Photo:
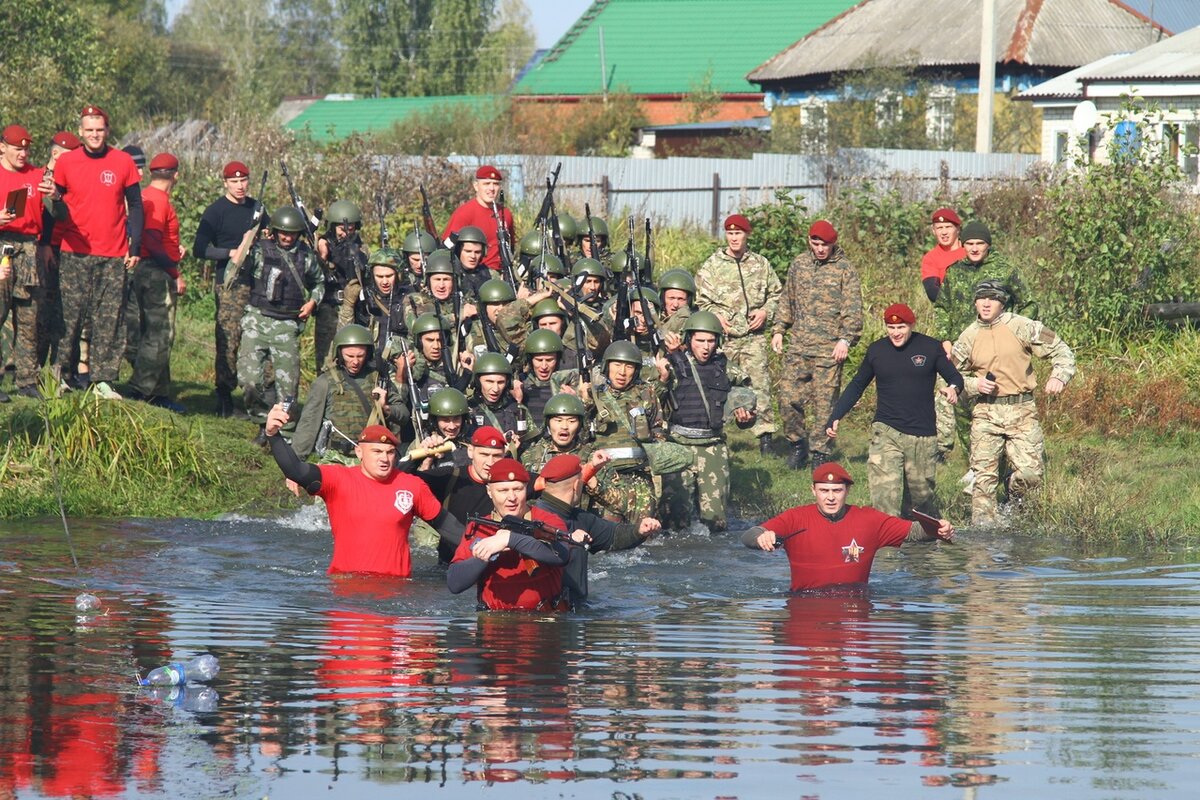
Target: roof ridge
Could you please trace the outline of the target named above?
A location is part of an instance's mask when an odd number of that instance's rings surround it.
[[[554,45],[550,49],[539,63],[547,63],[555,61],[585,32],[592,22],[604,9],[611,0],[594,0],[591,4]]]
[[[1119,0],[1107,0],[1111,4],[1138,18],[1156,28],[1162,33],[1169,37],[1174,36],[1176,32],[1166,28],[1166,27],[1134,8]]]
[[[749,71],[746,76],[748,81],[750,76],[765,68],[777,59],[784,57],[787,53],[808,39],[829,27],[851,13],[873,1],[871,0],[860,0],[853,5],[799,39],[795,41],[790,45]]]

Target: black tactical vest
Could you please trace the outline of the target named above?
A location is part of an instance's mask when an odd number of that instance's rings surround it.
[[[251,305],[259,309],[265,316],[276,319],[296,319],[306,300],[304,286],[296,281],[303,275],[305,252],[298,243],[291,251],[281,250],[274,241],[264,239],[259,242],[263,265],[261,273],[256,277],[251,292]]]
[[[667,355],[676,379],[676,384],[672,392],[674,410],[670,418],[671,425],[678,425],[690,428],[720,430],[723,422],[725,405],[731,386],[727,373],[725,355],[717,353],[707,363],[701,363],[685,351],[674,351]],[[703,389],[695,382],[698,375]]]

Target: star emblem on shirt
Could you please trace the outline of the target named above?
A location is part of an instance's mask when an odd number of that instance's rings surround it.
[[[856,539],[852,539],[848,545],[841,547],[845,563],[859,562],[861,553],[865,549],[857,543]]]

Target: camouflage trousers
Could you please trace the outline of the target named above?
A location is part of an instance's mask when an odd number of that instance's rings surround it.
[[[970,466],[976,475],[972,496],[972,524],[986,523],[994,520],[997,510],[996,492],[1000,482],[1002,460],[1006,458],[1010,472],[1007,483],[1010,498],[1018,497],[1040,485],[1044,474],[1044,434],[1037,416],[1036,403],[1030,401],[1009,405],[978,403],[974,408],[970,440]]]
[[[249,302],[251,287],[243,284],[235,284],[227,288],[218,280],[215,285],[214,294],[216,308],[215,319],[215,385],[218,391],[232,391],[238,384],[238,360],[242,329],[242,320]]]
[[[657,505],[657,498],[649,471],[642,470],[631,470],[617,471],[606,465],[597,474],[598,488],[592,495],[591,511],[607,518],[636,523],[646,516],[654,516]]]
[[[729,497],[730,475],[728,446],[724,441],[693,443],[685,439],[671,439],[690,448],[694,454],[694,465],[679,472],[662,475],[662,504],[666,524],[673,529],[684,529],[691,523],[695,509],[699,509],[699,520],[713,532],[725,531],[727,520],[726,511]]]
[[[175,280],[150,260],[139,262],[134,272],[132,282],[133,309],[137,347],[133,357],[134,370],[130,383],[136,391],[147,397],[169,397],[171,388],[170,357],[175,334],[175,317],[177,300]]]
[[[270,407],[285,397],[297,395],[300,378],[300,357],[299,338],[305,322],[298,320],[279,320],[265,316],[258,308],[248,307],[242,319],[242,332],[237,364],[238,383],[242,387],[247,411],[253,419],[263,422]],[[269,365],[273,365],[273,371],[269,372]]]
[[[756,396],[756,406],[757,416],[751,431],[755,437],[776,433],[775,413],[770,393],[770,371],[768,361],[768,346],[767,337],[759,332],[743,337],[727,339],[722,346],[722,351],[726,356],[731,374],[738,374],[749,377]]]
[[[969,440],[971,420],[971,412],[975,402],[963,393],[959,394],[957,404],[953,405],[937,390],[935,396],[936,429],[937,451],[943,455],[947,455],[954,450],[956,436],[963,446],[969,448]],[[947,385],[939,375],[936,382],[936,390],[942,389]]]
[[[316,374],[322,374],[330,364],[329,359],[332,342],[341,325],[340,316],[341,305],[324,301],[317,305],[313,315],[314,325],[315,357]]]
[[[780,409],[784,432],[789,442],[796,443],[807,437],[810,451],[830,454],[833,442],[825,435],[825,424],[840,393],[842,365],[829,356],[811,356],[787,351],[784,355],[780,384]]]
[[[16,251],[12,256],[13,273],[7,280],[0,282],[0,328],[5,328],[6,347],[0,367],[11,359],[16,371],[16,386],[21,387],[36,385],[38,378],[38,371],[49,353],[43,314],[45,293],[38,275],[44,272],[37,259],[35,242],[5,242],[14,246]],[[11,319],[11,339],[7,325]]]
[[[880,422],[873,422],[868,455],[868,473],[872,504],[877,509],[893,516],[902,516],[912,508],[933,516],[939,516],[936,505],[935,482],[937,437],[906,434]],[[904,502],[905,489],[908,495],[908,503]]]
[[[75,374],[80,354],[79,341],[85,330],[88,335],[87,360],[91,382],[116,382],[125,345],[124,306],[128,277],[123,258],[86,255],[62,252],[59,263],[59,277],[64,326],[63,336],[58,345],[58,364],[61,376],[68,377]]]

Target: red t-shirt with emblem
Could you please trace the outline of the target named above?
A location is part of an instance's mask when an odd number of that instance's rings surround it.
[[[966,250],[961,246],[951,249],[946,249],[939,245],[935,245],[932,249],[926,252],[922,258],[920,276],[922,280],[933,276],[940,283],[944,282],[945,273],[950,265],[966,257]]]
[[[498,228],[491,209],[481,205],[476,199],[472,198],[458,207],[453,213],[443,233],[443,240],[449,239],[450,234],[458,231],[467,226],[475,226],[483,231],[487,240],[487,250],[482,263],[495,272],[500,269],[500,258]],[[515,236],[512,213],[505,207],[500,213],[509,234],[509,244],[512,248]]]
[[[563,567],[541,564],[510,549],[500,553],[483,574],[479,594],[480,600],[490,610],[533,610],[546,607],[561,595]],[[452,561],[457,562],[474,557],[470,549],[476,540],[494,534],[473,521],[467,527]],[[562,520],[551,513],[533,509],[531,517],[558,527],[564,527]]]
[[[890,516],[870,507],[847,506],[845,515],[835,522],[820,513],[815,503],[792,508],[763,523],[762,527],[775,533],[780,538],[794,534],[783,543],[791,569],[791,591],[798,591],[835,585],[867,583],[876,551],[883,547],[900,547],[912,529],[913,522]]]
[[[141,178],[130,154],[110,147],[100,156],[90,155],[82,146],[60,156],[55,166],[54,182],[65,190],[63,198],[69,213],[68,219],[55,223],[56,239],[61,231],[61,247],[66,252],[110,258],[127,256],[129,250],[125,195],[126,187],[138,185]]]
[[[406,577],[411,573],[409,534],[414,514],[427,521],[433,520],[441,511],[441,505],[423,481],[406,473],[394,472],[385,481],[376,481],[364,474],[359,466],[320,465],[321,487],[317,494],[326,501],[333,538],[333,553],[328,573],[356,572],[385,574]]]
[[[142,259],[150,259],[152,254],[147,244],[150,240],[160,243],[168,258],[177,264],[182,258],[179,235],[179,221],[168,194],[163,190],[152,186],[148,186],[142,190],[144,218],[141,252]],[[179,269],[165,270],[173,279],[179,276]]]
[[[27,195],[23,214],[0,228],[4,232],[25,235],[40,236],[42,229],[43,211],[42,196],[37,187],[43,179],[44,169],[27,165],[22,171],[12,171],[0,166],[0,202],[5,202],[9,193],[17,189],[24,189]]]

